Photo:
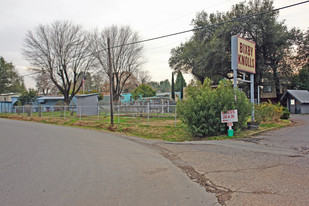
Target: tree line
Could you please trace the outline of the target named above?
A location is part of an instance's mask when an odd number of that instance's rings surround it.
[[[274,10],[273,1],[269,0],[252,0],[247,3],[243,2],[234,5],[231,10],[226,12],[208,13],[201,10],[191,22],[195,30],[192,37],[186,42],[181,44],[171,50],[171,56],[169,60],[170,67],[175,71],[189,72],[198,80],[203,83],[206,78],[210,78],[213,84],[217,84],[221,79],[232,79],[231,62],[231,36],[236,35],[255,42],[256,46],[256,73],[254,82],[256,87],[265,83],[274,83],[276,92],[278,99],[280,96],[280,85],[289,83],[288,87],[293,88],[305,88],[303,87],[295,87],[304,84],[294,83],[291,85],[290,77],[294,77],[294,81],[301,81],[301,78],[297,78],[298,71],[308,67],[308,48],[309,30],[304,32],[296,28],[288,29],[284,22],[278,20],[279,11],[275,11],[267,13],[264,12]],[[264,13],[261,15],[252,16],[252,14]],[[246,18],[239,18],[244,16],[251,16]]]
[[[304,32],[296,28],[288,29],[284,22],[278,19],[279,11],[268,12],[261,15],[250,15],[273,10],[273,0],[252,0],[235,4],[230,11],[224,12],[208,13],[204,11],[199,11],[191,23],[195,29],[192,37],[187,41],[172,49],[169,64],[173,74],[172,81],[166,80],[159,82],[150,81],[150,75],[141,69],[146,60],[143,55],[144,49],[139,35],[128,26],[114,26],[106,27],[100,31],[96,30],[88,32],[81,26],[68,21],[56,21],[50,24],[37,26],[33,31],[28,31],[24,40],[23,55],[40,74],[36,77],[37,87],[44,95],[52,91],[61,93],[64,97],[65,103],[69,104],[73,97],[82,89],[93,90],[110,92],[108,85],[109,64],[107,50],[107,39],[110,39],[113,88],[112,89],[114,101],[118,100],[121,93],[130,92],[140,84],[149,84],[155,91],[167,92],[180,91],[186,84],[181,73],[191,73],[198,80],[203,83],[206,78],[210,78],[213,84],[218,84],[219,80],[232,78],[230,66],[231,47],[230,40],[232,35],[237,35],[256,42],[256,65],[255,86],[262,85],[268,82],[274,83],[277,96],[280,97],[280,85],[287,83],[289,88],[308,89],[308,52],[309,30]],[[0,92],[25,90],[23,79],[17,75],[13,65],[1,58]],[[14,81],[8,75],[16,75]],[[174,85],[174,74],[178,74]],[[250,16],[244,19],[238,17]]]

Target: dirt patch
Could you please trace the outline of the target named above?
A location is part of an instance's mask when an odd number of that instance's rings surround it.
[[[291,122],[292,123],[288,126],[292,127],[297,126],[301,126],[305,125],[305,121],[303,120],[296,119],[298,120],[294,119],[292,119]]]
[[[97,126],[97,123],[89,121],[76,121],[78,122],[73,122],[69,125],[73,126],[88,127],[92,127]]]
[[[107,126],[107,130],[113,132],[114,132],[118,129],[117,128],[116,126],[111,126],[111,124],[108,128]]]

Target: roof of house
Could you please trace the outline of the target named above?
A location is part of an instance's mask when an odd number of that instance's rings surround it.
[[[1,94],[0,95],[1,96],[6,96],[19,97],[20,95],[20,93],[3,93]]]
[[[83,97],[93,96],[97,96],[101,93],[92,93],[88,94],[78,95],[75,96],[76,98]]]
[[[41,96],[43,97],[39,97],[38,100],[62,100],[65,98],[62,96]],[[91,94],[75,95],[76,98],[80,97],[84,97],[98,95],[101,93],[91,93]]]
[[[281,98],[281,102],[284,99],[287,94],[289,94],[300,102],[303,103],[309,103],[309,92],[306,90],[287,90],[283,95]]]
[[[63,95],[62,97],[56,96],[45,96],[37,98],[39,100],[63,100],[64,99]]]

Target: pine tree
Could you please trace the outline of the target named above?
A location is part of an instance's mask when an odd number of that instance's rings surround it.
[[[177,92],[181,92],[181,88],[184,87],[186,87],[186,83],[180,70],[177,74],[176,80],[175,83],[175,91]],[[181,81],[183,85],[181,87]]]
[[[172,87],[171,85],[172,89],[171,88],[172,92],[171,90],[172,95],[172,99],[175,100],[175,88],[174,79],[174,75],[172,72],[172,82],[171,80]]]

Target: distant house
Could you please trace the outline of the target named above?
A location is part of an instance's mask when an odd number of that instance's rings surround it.
[[[128,104],[133,102],[133,100],[134,102],[133,97],[131,93],[122,93],[120,99],[122,104]]]
[[[77,111],[77,116],[88,116],[97,115],[98,113],[98,97],[99,93],[92,93],[90,94],[80,95],[76,95],[76,101]]]
[[[0,94],[0,113],[5,113],[12,112],[13,104],[19,99],[17,98],[21,95],[14,93],[8,93],[4,94]]]
[[[37,98],[37,101],[38,105],[55,106],[53,105],[59,104],[57,103],[63,104],[64,100],[64,97],[62,96],[44,96]]]
[[[133,102],[133,100],[134,102],[133,97],[131,93],[123,93],[120,95],[120,99],[119,99],[122,105],[123,104],[129,104]],[[110,103],[110,95],[108,94],[109,95],[104,95],[103,97],[102,104],[105,105],[109,105]]]
[[[97,115],[98,111],[98,97],[99,93],[92,93],[90,94],[78,95],[74,96],[70,104],[70,106],[76,106],[76,110],[77,116],[82,116]],[[44,110],[48,110],[55,107],[58,103],[60,105],[64,103],[64,97],[62,96],[42,96],[44,97],[40,97],[37,99],[38,105],[44,106]]]
[[[280,101],[284,103],[292,114],[308,114],[309,112],[309,92],[306,90],[287,90],[282,96],[280,100]]]
[[[171,100],[172,96],[172,93],[170,92],[157,92],[155,97],[159,97],[159,98],[163,97],[170,98]],[[181,98],[181,92],[175,92],[175,100],[180,100]]]

